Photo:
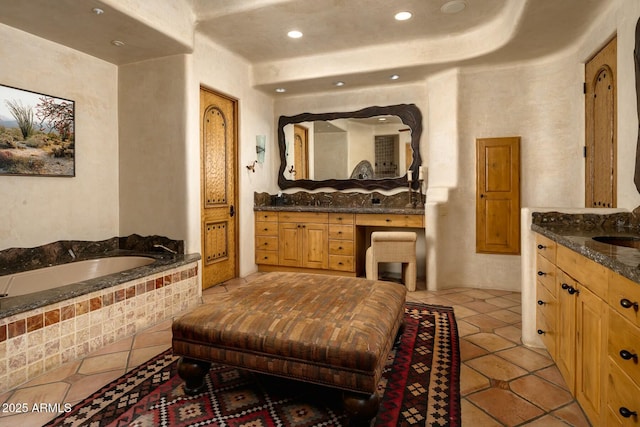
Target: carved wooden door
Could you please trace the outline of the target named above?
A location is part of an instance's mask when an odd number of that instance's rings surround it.
[[[237,276],[238,265],[237,248],[237,221],[236,208],[237,204],[236,185],[237,117],[237,101],[201,88],[200,92],[201,150],[201,179],[202,195],[201,208],[202,266],[203,288],[207,288]]]
[[[585,207],[608,208],[616,207],[617,177],[616,169],[617,159],[617,110],[616,106],[617,68],[617,39],[615,38],[597,54],[585,65],[585,138],[586,142],[585,153]]]

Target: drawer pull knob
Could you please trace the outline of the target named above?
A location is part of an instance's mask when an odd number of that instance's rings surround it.
[[[546,246],[542,245],[543,244],[538,244],[537,247],[539,250],[546,249]]]
[[[539,271],[537,272],[538,276],[546,276],[547,273],[546,273],[542,271]]]
[[[624,308],[628,309],[633,307],[635,311],[638,311],[638,303],[636,302],[632,302],[628,299],[625,298],[620,300],[620,305]]]
[[[539,301],[538,299],[537,304],[541,306],[546,304],[544,301],[540,300]]]
[[[570,286],[569,286],[567,290],[567,292],[571,295],[577,294],[576,295],[580,293],[580,291]]]
[[[637,364],[638,359],[638,355],[632,353],[627,350],[624,350],[624,349],[619,352],[621,358],[625,360],[629,360],[633,359]]]
[[[629,418],[633,416],[637,416],[637,412],[636,411],[632,411],[625,407],[620,407],[619,410],[620,415],[625,418]]]
[[[540,329],[538,329],[537,332],[539,335],[544,335],[545,333],[546,332]]]
[[[563,290],[567,290],[569,287],[569,285],[565,283],[563,283],[562,282],[561,287]]]

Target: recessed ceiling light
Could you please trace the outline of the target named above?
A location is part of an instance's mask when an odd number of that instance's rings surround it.
[[[275,92],[279,93],[283,93],[287,91],[286,90],[285,88],[277,88],[276,87]]]
[[[113,40],[112,39],[111,44],[117,47],[123,47],[125,44],[125,42],[118,40]]]
[[[104,13],[104,10],[100,8],[96,7],[92,9],[92,12],[97,15],[100,15]]]
[[[400,76],[396,74],[394,74],[390,76],[389,79],[392,80],[396,80],[400,78]]]
[[[340,87],[344,86],[345,84],[346,83],[342,81],[338,81],[334,83],[335,86]]]
[[[461,0],[451,0],[442,5],[441,10],[441,12],[448,14],[453,14],[458,13],[465,9],[466,5],[465,1]]]
[[[288,37],[293,38],[301,38],[303,35],[303,33],[297,30],[292,30],[287,33]]]
[[[402,11],[395,14],[394,18],[399,21],[404,21],[409,19],[412,17],[412,13],[408,11]]]

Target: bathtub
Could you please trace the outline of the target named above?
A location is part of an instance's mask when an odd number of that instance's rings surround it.
[[[200,254],[120,253],[111,256],[79,261],[0,276],[0,291],[10,295],[0,299],[0,394],[87,354],[185,312],[201,303],[201,281],[199,277]]]
[[[71,284],[101,277],[148,265],[155,262],[155,258],[140,256],[118,256],[114,257],[100,258],[80,261],[16,273],[0,277],[0,298],[19,296],[47,290]]]

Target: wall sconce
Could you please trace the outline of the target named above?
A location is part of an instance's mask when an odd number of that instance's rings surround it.
[[[255,173],[255,167],[256,163],[260,163],[260,164],[264,163],[265,154],[266,148],[266,135],[256,135],[256,146],[257,160],[253,161],[252,164],[246,166],[247,169]]]
[[[256,135],[256,144],[257,162],[261,164],[264,163],[265,154],[266,148],[266,135]]]

